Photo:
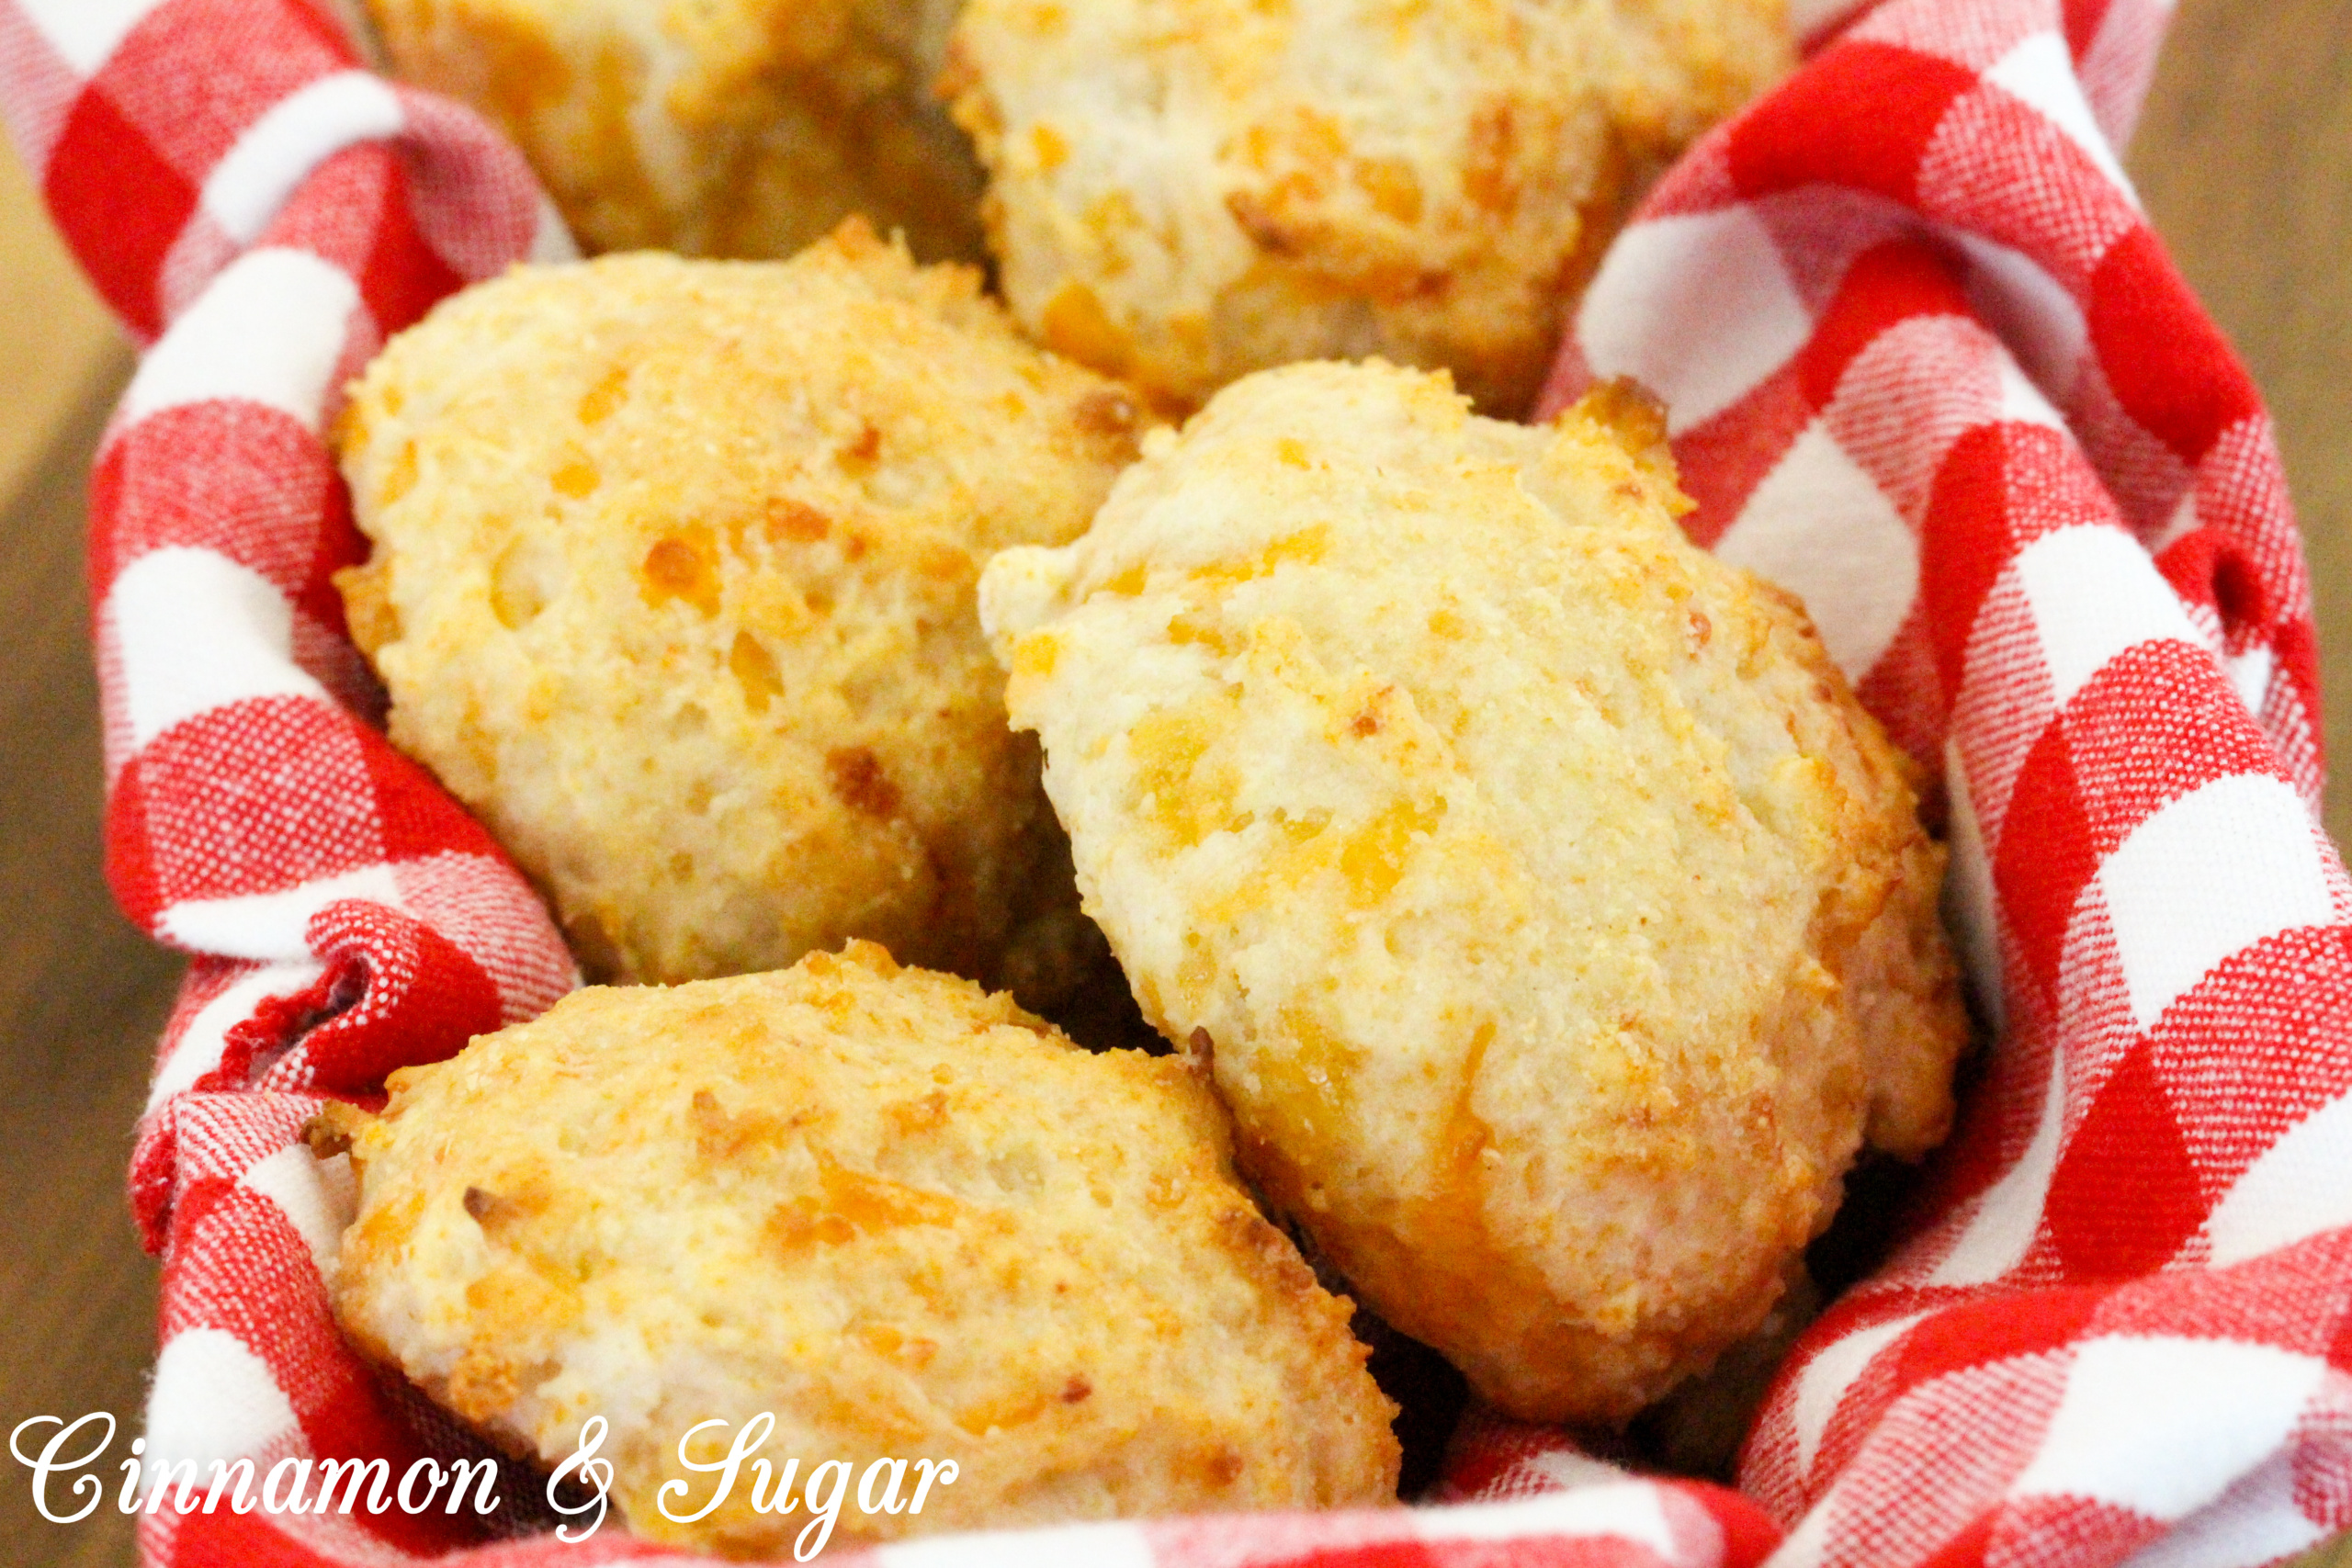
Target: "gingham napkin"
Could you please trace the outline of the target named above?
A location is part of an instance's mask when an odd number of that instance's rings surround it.
[[[1547,400],[1555,406],[1595,376],[1634,374],[1667,397],[1700,539],[1801,592],[1866,699],[1937,778],[1954,851],[1950,905],[1998,1043],[1892,1263],[1815,1325],[1779,1378],[1730,1490],[1611,1472],[1553,1433],[1474,1416],[1434,1506],[1372,1513],[1225,1517],[930,1540],[876,1553],[886,1563],[1939,1565],[2259,1564],[2352,1525],[2352,885],[2317,823],[2319,706],[2308,589],[2268,423],[2247,378],[2163,255],[2116,161],[2163,32],[2164,0],[1892,0],[1850,26],[1799,0],[1817,50],[1805,71],[1685,158],[1616,244],[1578,313]],[[363,551],[321,436],[346,375],[446,291],[567,243],[517,158],[462,110],[366,75],[328,13],[295,0],[0,0],[0,105],[72,247],[148,351],[100,455],[91,565],[107,732],[110,876],[135,919],[198,957],[164,1042],[131,1179],[138,1218],[164,1259],[164,1325],[146,1435],[149,1461],[414,1456],[449,1437],[343,1348],[319,1283],[339,1201],[294,1136],[324,1093],[369,1094],[386,1071],[544,1008],[576,978],[541,906],[478,827],[380,738],[377,691],[346,640],[329,572]],[[531,1534],[486,1544],[442,1517],[180,1514],[167,1500],[141,1525],[148,1560],[167,1564],[576,1564],[665,1556],[608,1529],[582,1547]]]

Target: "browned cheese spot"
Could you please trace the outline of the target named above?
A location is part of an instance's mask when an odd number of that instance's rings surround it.
[[[888,780],[878,759],[868,748],[857,747],[833,749],[826,757],[827,781],[837,798],[855,811],[887,819],[897,813],[900,800],[897,787]]]
[[[1201,1474],[1213,1490],[1223,1490],[1228,1488],[1240,1478],[1246,1467],[1242,1455],[1230,1445],[1220,1445],[1214,1450],[1201,1454],[1197,1461]]]
[[[773,700],[782,694],[783,687],[779,671],[772,653],[749,631],[739,631],[729,650],[729,664],[742,691],[747,707],[753,713],[763,713]]]
[[[303,1142],[316,1159],[324,1160],[348,1153],[352,1145],[352,1136],[349,1131],[326,1114],[322,1113],[306,1123],[301,1131]]]
[[[973,1436],[981,1436],[992,1429],[1006,1430],[1033,1422],[1046,1411],[1048,1397],[1041,1392],[1016,1392],[997,1398],[979,1402],[957,1411],[954,1416],[956,1425]]]
[[[1519,204],[1519,186],[1511,169],[1517,148],[1517,130],[1512,106],[1506,101],[1483,107],[1471,119],[1468,152],[1463,177],[1464,193],[1478,206],[1497,214],[1507,214]]]
[[[1263,199],[1248,191],[1233,191],[1226,197],[1227,211],[1257,248],[1269,255],[1280,257],[1289,255],[1295,248],[1294,242]]]
[[[641,595],[649,606],[657,606],[673,598],[684,600],[705,616],[714,615],[719,607],[720,591],[717,554],[706,529],[686,529],[681,536],[668,536],[657,541],[649,552],[639,570]]]
[[[810,505],[788,497],[771,499],[765,507],[765,532],[773,541],[808,543],[823,540],[831,531],[831,521],[826,514]]]
[[[395,504],[413,489],[418,476],[417,452],[413,442],[404,442],[388,467],[379,490],[378,503],[380,508],[388,508]]]
[[[1080,398],[1072,409],[1073,419],[1081,430],[1099,436],[1114,437],[1131,437],[1140,419],[1140,412],[1133,399],[1116,389],[1099,389]]]
[[[1632,452],[1640,453],[1665,448],[1668,435],[1668,415],[1664,403],[1639,380],[1620,376],[1588,391],[1571,412],[1584,413],[1613,431]]]
[[[1067,140],[1049,124],[1039,122],[1033,127],[1031,133],[1032,149],[1040,173],[1050,174],[1061,166],[1068,159],[1069,149]]]
[[[935,1358],[939,1347],[936,1341],[922,1336],[908,1337],[896,1324],[871,1324],[858,1329],[858,1337],[866,1348],[878,1355],[893,1359],[918,1371],[926,1366]]]
[[[558,492],[571,499],[584,499],[601,485],[601,474],[594,463],[574,447],[569,451],[565,460],[551,475],[550,481]]]
[[[1125,332],[1114,322],[1095,293],[1080,282],[1066,282],[1041,312],[1040,332],[1048,348],[1094,367],[1114,373],[1124,370],[1133,355],[1133,344]]]
[[[767,1236],[786,1253],[798,1253],[819,1246],[837,1246],[907,1225],[949,1226],[956,1221],[961,1206],[955,1199],[895,1181],[848,1170],[820,1152],[817,1156],[821,1192],[803,1195],[776,1206],[766,1223]]]
[[[614,367],[582,396],[577,407],[577,416],[582,424],[594,425],[611,415],[624,400],[628,370],[626,365]]]
[[[1393,158],[1377,158],[1360,161],[1353,169],[1354,181],[1382,214],[1401,224],[1409,225],[1419,222],[1423,211],[1423,191],[1415,170],[1408,161]]]
[[[807,1118],[807,1114],[788,1120],[765,1111],[749,1111],[739,1115],[727,1112],[708,1089],[697,1089],[689,1102],[689,1121],[695,1130],[697,1156],[710,1163],[725,1163],[737,1160],[758,1149],[780,1147],[789,1140],[797,1124]]]
[[[1215,1043],[1210,1032],[1204,1027],[1196,1027],[1192,1032],[1188,1041],[1188,1050],[1185,1056],[1185,1065],[1204,1078],[1212,1077],[1214,1069]]]
[[[902,1136],[911,1136],[933,1132],[944,1125],[948,1119],[948,1098],[944,1089],[935,1089],[919,1099],[898,1101],[888,1107],[888,1112],[899,1134]]]
[[[468,1215],[473,1219],[486,1235],[499,1237],[540,1209],[544,1202],[498,1194],[480,1187],[469,1185],[463,1194],[462,1204]]]

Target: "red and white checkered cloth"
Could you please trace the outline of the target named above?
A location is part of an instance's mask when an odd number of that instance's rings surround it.
[[[1698,147],[1659,186],[1601,267],[1563,349],[1552,405],[1597,376],[1634,374],[1667,397],[1700,539],[1801,592],[1868,702],[1938,777],[1954,850],[1951,908],[1999,1043],[1889,1268],[1835,1304],[1784,1369],[1745,1453],[1740,1493],[1606,1472],[1554,1434],[1474,1416],[1434,1507],[1347,1515],[1222,1517],[928,1541],[876,1553],[887,1563],[1869,1565],[2230,1566],[2275,1561],[2352,1522],[2352,885],[2318,824],[2318,698],[2308,588],[2268,422],[2247,378],[2165,259],[2116,161],[2163,32],[2166,0],[1891,0],[1839,31],[1838,0],[1798,0],[1817,51],[1800,75]],[[319,1283],[338,1199],[292,1137],[315,1105],[546,1006],[575,976],[544,910],[479,828],[379,736],[378,692],[347,641],[329,572],[363,553],[321,435],[346,375],[447,290],[568,243],[515,155],[460,109],[368,76],[328,15],[301,0],[0,0],[0,104],[72,247],[148,350],[98,461],[91,557],[109,750],[109,874],[134,919],[198,957],[164,1040],[131,1179],[139,1220],[164,1258],[164,1328],[146,1436],[149,1461],[419,1455],[433,1427],[343,1348]],[[581,1548],[530,1535],[486,1545],[442,1519],[179,1513],[166,1502],[141,1523],[148,1559],[179,1568],[237,1564],[580,1563],[664,1556],[609,1529]]]

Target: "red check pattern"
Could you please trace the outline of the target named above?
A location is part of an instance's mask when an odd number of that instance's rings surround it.
[[[1548,397],[1556,406],[1598,376],[1635,375],[1666,396],[1702,542],[1799,590],[1866,699],[1929,771],[1954,849],[1951,908],[1997,1044],[1890,1266],[1834,1304],[1784,1368],[1744,1454],[1740,1491],[1626,1476],[1583,1457],[1559,1434],[1474,1417],[1431,1506],[1374,1513],[1171,1520],[921,1543],[856,1559],[886,1563],[1951,1565],[2259,1564],[2352,1526],[2352,887],[2317,822],[2319,708],[2308,585],[2267,420],[2250,382],[2165,257],[2116,162],[2163,33],[2165,0],[1798,0],[1815,43],[1805,70],[1688,155],[1621,236],[1580,308]],[[0,0],[0,105],[71,245],[148,351],[98,461],[91,547],[108,742],[110,875],[133,918],[198,956],[164,1039],[131,1176],[138,1218],[164,1261],[164,1314],[147,1441],[153,1461],[454,1456],[467,1439],[343,1348],[320,1282],[345,1196],[293,1138],[322,1095],[377,1093],[383,1074],[543,1008],[575,979],[544,910],[479,827],[380,737],[380,694],[346,639],[331,573],[363,551],[322,438],[346,376],[444,293],[567,243],[515,155],[460,109],[367,76],[327,13],[301,0]],[[157,1564],[584,1563],[668,1557],[612,1530],[565,1547],[516,1474],[491,1538],[435,1515],[205,1512],[154,1495],[141,1539]]]

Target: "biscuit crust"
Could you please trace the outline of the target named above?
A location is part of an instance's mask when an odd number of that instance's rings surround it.
[[[552,1462],[571,1452],[589,1416],[606,1416],[616,1501],[635,1534],[745,1556],[781,1555],[808,1517],[752,1509],[749,1474],[707,1519],[681,1526],[658,1511],[658,1488],[673,1480],[673,1513],[699,1508],[716,1483],[679,1464],[679,1438],[699,1421],[729,1421],[710,1457],[754,1414],[774,1412],[771,1462],[925,1457],[959,1465],[917,1515],[840,1514],[838,1540],[1180,1511],[1367,1505],[1393,1501],[1398,1450],[1342,1300],[1323,1292],[1288,1240],[1261,1217],[1233,1175],[1225,1112],[1179,1061],[1131,1052],[1087,1053],[1000,996],[855,944],[783,972],[681,987],[578,991],[534,1022],[479,1039],[451,1062],[395,1073],[381,1117],[337,1105],[326,1120],[351,1145],[360,1210],[344,1239],[334,1303],[355,1341],[492,1437]]]
[[[1783,0],[1447,0],[1406,6],[1365,0],[1091,0],[1084,6],[971,0],[956,27],[945,83],[990,175],[985,217],[1008,300],[1023,325],[1061,353],[1138,381],[1169,405],[1190,408],[1240,374],[1304,359],[1371,355],[1448,369],[1487,412],[1514,416],[1532,402],[1571,303],[1637,184],[1690,140],[1785,70],[1792,59]]]
[[[694,262],[648,254],[515,273],[453,298],[390,344],[359,382],[337,440],[371,561],[339,575],[353,633],[390,689],[390,734],[481,818],[548,896],[594,977],[674,981],[774,966],[853,936],[883,942],[902,957],[996,982],[1022,920],[1074,898],[1030,739],[1011,734],[973,600],[979,565],[999,547],[1075,537],[1135,447],[1136,406],[1120,388],[1023,342],[966,268],[919,268],[855,222],[788,264]]]
[[[698,256],[786,257],[858,212],[885,231],[900,231],[923,260],[978,259],[980,176],[968,145],[929,91],[943,62],[956,0],[366,0],[400,75],[461,99],[491,118],[523,149],[583,244],[593,252],[656,247]]]
[[[1915,1156],[1943,1136],[1964,1018],[1936,906],[1944,854],[1917,823],[1911,766],[1859,705],[1792,597],[1690,547],[1656,408],[1612,388],[1544,429],[1476,419],[1442,377],[1374,365],[1303,365],[1237,382],[1183,430],[1153,434],[1085,537],[1066,548],[1009,550],[983,576],[982,615],[1011,673],[1011,715],[1044,739],[1047,789],[1072,838],[1080,886],[1158,1027],[1205,1055],[1237,1121],[1244,1168],[1391,1324],[1448,1354],[1490,1403],[1529,1419],[1621,1420],[1758,1325],[1791,1258],[1827,1222],[1861,1143]]]

